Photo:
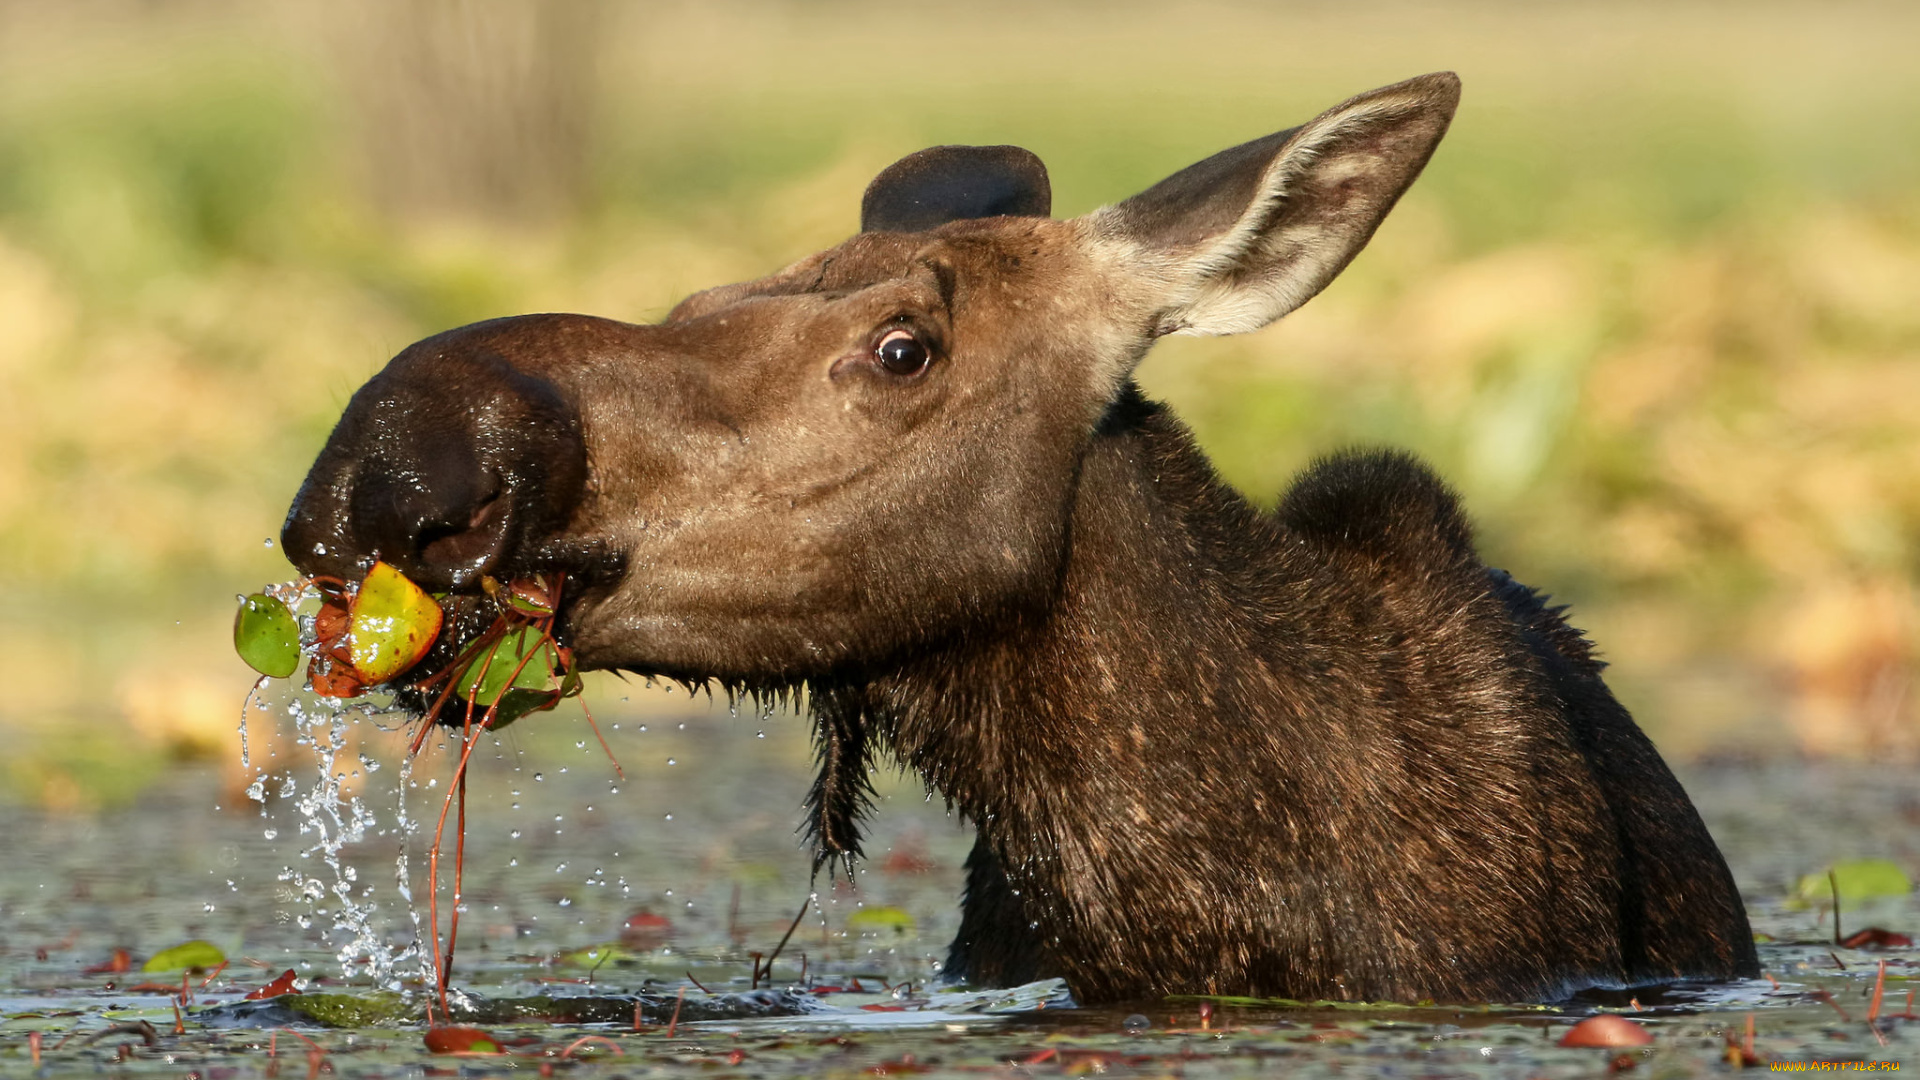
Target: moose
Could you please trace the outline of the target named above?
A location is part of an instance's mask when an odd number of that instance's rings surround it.
[[[1544,596],[1481,561],[1457,497],[1419,461],[1394,450],[1341,451],[1308,467],[1270,513],[1223,484],[1182,423],[1138,389],[1132,375],[1159,336],[1249,333],[1308,301],[1354,258],[1436,149],[1459,102],[1457,77],[1437,72],[1356,96],[1304,124],[1218,153],[1125,200],[1071,220],[1054,220],[1046,168],[1020,147],[935,146],[888,166],[865,192],[858,235],[763,278],[692,294],[655,325],[553,313],[498,319],[448,331],[408,347],[354,395],[290,508],[283,547],[302,572],[357,579],[377,557],[476,611],[488,576],[564,572],[559,632],[579,664],[804,701],[815,729],[819,773],[804,809],[817,872],[858,858],[870,767],[891,753],[978,829],[947,975],[981,986],[1060,976],[1083,1003],[1191,993],[1388,1001],[1558,1000],[1583,988],[1758,975],[1755,945],[1731,874],[1684,790],[1604,682],[1593,647]],[[473,618],[449,617],[443,639],[473,633]]]

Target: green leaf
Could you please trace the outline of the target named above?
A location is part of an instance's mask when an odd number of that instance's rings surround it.
[[[141,971],[149,973],[214,968],[226,962],[225,954],[216,946],[204,940],[190,940],[157,953],[143,965]]]
[[[263,593],[255,593],[244,598],[236,615],[234,627],[234,646],[241,659],[256,671],[273,678],[287,678],[297,669],[301,657],[298,625],[286,604],[278,599]]]
[[[1839,861],[1828,868],[1834,876],[1843,910],[1852,902],[1883,897],[1902,896],[1914,891],[1912,882],[1898,865],[1889,860],[1870,858]],[[1795,906],[1830,905],[1833,899],[1827,871],[1801,876],[1790,899]]]
[[[634,951],[616,942],[596,945],[562,954],[556,958],[556,963],[566,966],[593,969],[609,965],[629,964],[639,962],[646,958],[646,954]]]
[[[354,596],[351,607],[349,646],[352,665],[368,683],[383,683],[405,672],[427,654],[439,632],[444,616],[438,604],[400,571],[383,562],[374,563]]]
[[[852,913],[847,920],[847,928],[856,932],[869,933],[888,931],[898,934],[907,934],[915,928],[915,920],[909,913],[898,907],[887,905],[877,905],[862,908]]]
[[[536,712],[552,710],[561,699],[549,691],[537,691],[521,689],[510,689],[502,696],[491,729],[496,731],[519,719]]]
[[[559,665],[558,652],[552,641],[534,626],[512,628],[491,646],[480,651],[459,675],[456,685],[461,696],[483,708],[500,703],[502,712],[495,727],[533,711],[535,703],[513,700],[516,696],[508,691],[534,691],[537,697],[550,695],[556,686],[554,673]],[[511,718],[507,715],[512,706],[520,706]]]

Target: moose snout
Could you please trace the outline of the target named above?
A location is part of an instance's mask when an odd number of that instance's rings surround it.
[[[509,573],[527,561],[541,540],[563,525],[581,498],[586,476],[586,450],[577,408],[536,357],[514,357],[511,319],[446,333],[409,348],[354,396],[290,508],[281,538],[288,558],[304,573],[358,579],[375,560],[387,561],[430,590],[460,590],[488,574]]]

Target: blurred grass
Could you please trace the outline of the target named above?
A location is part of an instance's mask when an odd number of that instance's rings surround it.
[[[1210,152],[1298,121],[1354,92],[1438,67],[1462,72],[1467,99],[1442,152],[1363,257],[1325,295],[1275,328],[1249,338],[1164,343],[1141,377],[1188,416],[1230,480],[1267,502],[1311,456],[1354,442],[1394,442],[1430,455],[1470,499],[1490,559],[1569,602],[1615,663],[1614,684],[1667,751],[1913,756],[1920,748],[1913,679],[1920,648],[1920,78],[1909,54],[1920,12],[1901,4],[1011,5],[980,8],[820,1],[631,5],[557,0],[550,16],[513,3],[30,3],[0,1],[0,431],[0,732],[11,744],[0,782],[18,797],[85,806],[123,796],[159,753],[227,754],[247,678],[226,644],[233,594],[288,574],[266,539],[351,390],[412,339],[473,319],[546,308],[651,319],[691,289],[761,274],[852,232],[863,183],[897,155],[936,142],[1023,142],[1050,162],[1060,215],[1119,198]]]

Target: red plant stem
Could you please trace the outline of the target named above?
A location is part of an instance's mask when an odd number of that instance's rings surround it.
[[[676,999],[676,1006],[671,1018],[666,1034],[668,1038],[673,1038],[677,1029],[677,1024],[681,1014],[681,1009],[684,1002],[685,988],[680,987]]]
[[[784,949],[803,918],[813,900],[810,894],[805,900],[787,930],[765,962],[764,973],[770,984],[774,962]],[[754,977],[755,988],[763,973],[758,961],[756,959]]]
[[[420,729],[409,748],[409,756],[417,756],[428,734],[436,724],[439,715],[446,702],[458,688],[457,681],[452,674],[461,670],[481,648],[488,647],[504,635],[504,624],[497,623],[463,649],[445,670],[422,683],[423,687],[431,685],[443,677],[448,677],[447,686],[440,694],[426,714]],[[475,680],[483,679],[491,661],[490,657]],[[469,702],[469,715],[473,705]]]
[[[453,969],[458,928],[463,898],[463,884],[467,773],[463,765],[455,783],[457,795],[456,836],[453,900],[450,916],[444,963],[440,970],[441,987],[443,994],[450,981]],[[463,733],[463,740],[472,741],[470,722],[467,732]]]
[[[568,1058],[584,1045],[593,1044],[601,1044],[612,1050],[616,1055],[624,1056],[624,1050],[615,1042],[607,1037],[595,1035],[587,1035],[577,1039],[563,1050],[559,1056],[563,1058]]]
[[[1886,962],[1883,958],[1879,963],[1879,968],[1867,1015],[1867,1021],[1871,1024],[1878,1018],[1882,1010],[1886,971]]]
[[[474,728],[475,700],[469,697],[462,735],[463,750],[447,797],[437,824],[434,844],[429,861],[430,918],[435,928],[436,948],[436,979],[442,1014],[451,1015],[447,1000],[457,935],[463,884],[466,776],[471,755],[477,744]],[[447,813],[457,797],[458,804],[454,895],[445,952],[443,961],[438,956],[437,871]],[[542,637],[520,660],[510,675],[497,700],[488,706],[480,725],[481,730],[490,729],[498,717],[499,707],[507,692],[546,643],[553,640],[549,629],[542,627]],[[474,685],[482,685],[495,656],[490,654],[483,663]]]
[[[597,725],[583,697],[580,702],[583,713],[601,746],[615,770],[617,777],[624,782],[624,772]]]
[[[429,913],[434,932],[433,944],[438,992],[443,1015],[450,1015],[447,999],[448,973],[442,966],[439,949],[438,912],[437,899],[438,867],[446,819],[453,806],[455,791],[450,790],[445,800],[436,825],[435,839],[429,853]],[[455,771],[455,787],[463,780],[468,762],[477,742],[470,737],[472,702],[468,704],[469,730],[463,733],[464,748]]]
[[[448,999],[463,891],[466,785],[468,763],[477,744],[474,717],[477,701],[468,696],[462,730],[462,750],[449,791],[436,824],[435,836],[429,855],[429,916],[433,931],[436,989],[442,1015],[450,1018]],[[427,687],[445,677],[449,680],[428,712],[408,752],[416,756],[450,696],[460,688],[455,672],[461,672],[481,648],[488,648],[505,638],[510,621],[510,604],[492,626],[462,650],[448,668],[419,684]],[[447,816],[457,802],[453,905],[443,954],[440,947],[438,912],[438,870]],[[481,731],[491,729],[498,719],[501,702],[529,664],[549,643],[558,648],[552,629],[564,575],[553,586],[555,614],[526,622],[540,631],[540,637],[515,666],[496,700],[488,706],[478,726]],[[473,686],[482,686],[496,656],[489,652],[476,675]],[[612,761],[612,754],[595,723],[592,728]],[[624,780],[624,773],[614,759],[615,772]],[[432,1009],[429,1003],[429,1025],[433,1023]]]

